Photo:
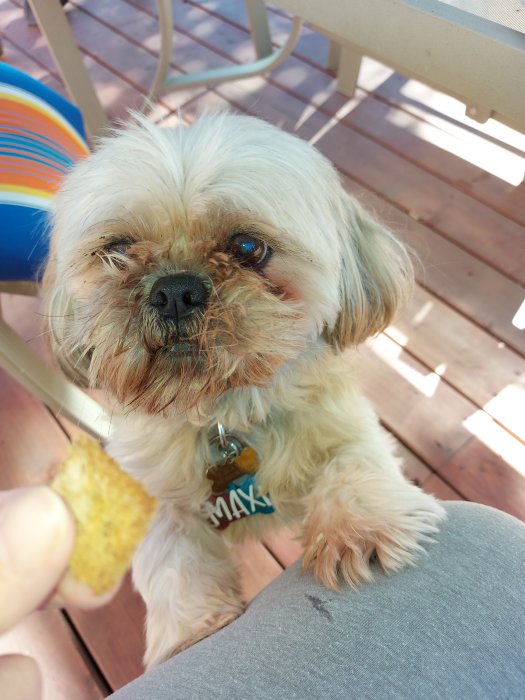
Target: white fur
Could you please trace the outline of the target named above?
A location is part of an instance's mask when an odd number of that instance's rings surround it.
[[[162,271],[194,259],[197,254],[190,232],[193,222],[212,220],[214,211],[245,215],[268,227],[279,240],[264,275],[289,295],[275,300],[259,291],[257,273],[238,272],[238,300],[223,301],[238,312],[237,347],[223,349],[225,356],[237,353],[236,365],[260,352],[283,356],[273,374],[260,385],[239,386],[180,408],[175,400],[165,412],[152,414],[116,404],[116,430],[107,450],[161,502],[158,517],[134,559],[134,580],[148,607],[146,664],[151,666],[232,620],[243,610],[229,544],[293,521],[303,522],[307,565],[320,580],[333,587],[371,580],[370,557],[374,556],[386,572],[412,562],[445,513],[438,503],[404,478],[392,442],[359,390],[344,349],[385,328],[411,283],[411,268],[404,248],[345,192],[334,169],[318,152],[299,140],[253,118],[222,114],[203,118],[189,128],[163,131],[143,120],[102,143],[98,151],[75,169],[57,200],[51,256],[45,283],[53,347],[66,371],[93,384],[93,361],[87,361],[89,346],[104,357],[106,332],[113,346],[127,329],[116,317],[102,323],[92,311],[102,281],[118,280],[119,270],[88,256],[102,233],[139,228],[144,240],[169,242],[162,260]],[[222,533],[214,531],[199,513],[211,490],[205,474],[209,459],[208,432],[219,422],[243,437],[262,457],[257,477],[262,492],[270,493],[276,508],[274,515],[255,515],[234,523]]]

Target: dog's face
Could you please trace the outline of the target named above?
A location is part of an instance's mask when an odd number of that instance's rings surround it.
[[[44,280],[46,315],[54,351],[65,372],[78,382],[106,390],[128,409],[154,413],[173,408],[181,412],[241,386],[266,387],[281,367],[305,352],[321,335],[337,349],[356,343],[386,327],[411,279],[411,266],[403,247],[346,195],[332,166],[310,145],[254,118],[224,114],[200,118],[192,127],[161,129],[142,120],[103,142],[96,152],[76,167],[58,196],[49,259]]]

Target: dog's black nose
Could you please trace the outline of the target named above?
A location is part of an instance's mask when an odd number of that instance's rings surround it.
[[[205,305],[209,296],[209,291],[202,278],[195,274],[181,273],[176,273],[159,278],[154,284],[150,293],[150,303],[164,317],[176,320],[180,320],[189,316],[199,308]]]

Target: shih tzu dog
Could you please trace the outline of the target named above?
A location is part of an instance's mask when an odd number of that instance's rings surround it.
[[[243,611],[231,544],[293,522],[300,522],[305,546],[304,567],[331,588],[372,580],[372,562],[388,573],[412,562],[445,514],[440,504],[404,478],[390,438],[359,391],[343,351],[386,328],[412,283],[412,268],[405,248],[346,193],[333,166],[307,143],[254,118],[224,113],[202,117],[191,126],[163,130],[138,117],[132,125],[108,138],[70,174],[56,201],[50,255],[44,279],[44,299],[53,351],[66,374],[79,384],[104,390],[114,405],[116,429],[106,449],[160,501],[156,520],[134,558],[133,579],[147,606],[147,666],[154,665],[233,620]]]

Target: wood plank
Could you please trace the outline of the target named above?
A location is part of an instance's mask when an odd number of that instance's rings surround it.
[[[425,485],[424,490],[442,500],[448,501],[453,500],[466,500],[460,494],[438,475],[433,473],[426,482]]]
[[[438,372],[441,377],[521,439],[525,441],[525,427],[523,419],[525,412],[525,360],[488,334],[417,285],[413,297],[385,333],[423,362],[430,369]]]
[[[77,1],[73,3],[77,10],[84,13],[127,40],[151,54],[156,59],[160,51],[160,37],[158,16],[143,11],[139,6],[131,5],[122,1],[118,6],[102,4],[96,0],[84,0],[81,4]],[[196,41],[194,37],[184,32],[179,31],[179,27],[176,23],[174,27],[173,46],[171,61],[171,65],[175,74],[182,74],[204,69],[220,68],[231,65],[232,61],[225,57],[221,53],[209,49],[207,45]],[[193,96],[205,92],[204,87],[192,92]],[[174,18],[178,17],[177,11]]]
[[[234,552],[239,562],[239,568],[243,601],[248,603],[264,588],[281,573],[282,568],[278,562],[266,548],[262,544],[254,542],[248,542],[234,547]]]
[[[350,178],[345,178],[347,189],[360,199],[363,204],[387,224],[416,254],[420,262],[416,267],[416,276],[420,285],[505,343],[520,355],[525,355],[525,336],[513,323],[513,318],[523,302],[523,287],[470,255],[409,216],[401,212],[381,198]]]
[[[2,370],[0,370],[0,488],[5,489],[28,485],[41,484],[48,481],[54,468],[67,449],[67,441],[63,433],[44,407]]]
[[[143,101],[144,93],[140,91],[129,81],[114,72],[108,64],[94,59],[94,54],[88,50],[92,37],[87,33],[88,51],[82,45],[84,63],[96,88],[99,99],[110,119],[126,118],[129,109],[136,109],[140,107]],[[23,13],[21,0],[2,0],[2,11],[3,21],[2,32],[19,50],[24,51],[29,47],[32,55],[37,62],[51,72],[56,74],[56,67],[49,51],[45,40],[37,27],[27,25]],[[155,110],[155,114],[163,109],[165,114],[166,108],[159,105]],[[72,29],[76,32],[76,22],[71,22]],[[112,38],[106,37],[110,47],[113,43]],[[73,20],[75,13],[69,13],[69,19]]]
[[[462,140],[463,144],[469,143],[474,144],[480,137],[487,145],[494,145],[522,157],[525,150],[525,136],[491,119],[485,124],[479,124],[466,117],[464,105],[448,96],[433,90],[418,82],[393,73],[389,78],[376,87],[375,96],[382,99],[434,127],[450,138]],[[498,208],[508,216],[518,221],[523,221],[523,200],[525,192],[525,183],[515,186],[507,181],[494,182],[494,178],[482,176],[473,180],[467,179],[468,191],[486,202],[499,202]]]
[[[237,0],[228,0],[224,1],[207,0],[203,2],[192,0],[188,0],[187,5],[192,8],[204,10],[211,16],[223,21],[227,20],[227,28],[240,30],[245,33],[249,32],[245,14],[239,11]],[[299,40],[294,50],[294,55],[316,67],[321,69],[325,68],[328,51],[328,40],[305,24],[302,30]],[[269,6],[268,16],[271,29],[273,43],[277,46],[282,46],[290,32],[290,15],[285,11]],[[153,0],[144,0],[150,4]]]
[[[48,70],[35,61],[31,55],[22,51],[4,35],[3,42],[4,53],[2,57],[2,61],[16,67],[55,91],[65,97],[65,88],[63,84],[56,73]]]
[[[334,75],[318,68],[307,52],[300,49],[308,44],[312,50],[314,41],[322,44],[322,51],[327,53],[328,41],[304,25],[295,51],[280,66],[265,77],[268,83],[284,89],[303,100],[307,104],[313,104],[318,106],[331,116],[347,102],[347,98],[336,92]],[[225,25],[218,35],[214,35],[212,44],[206,41],[205,20],[198,22],[194,18],[190,19],[184,14],[177,15],[176,27],[190,34],[195,40],[207,45],[211,49],[217,51],[235,63],[245,63],[253,59],[254,51],[246,21],[243,27],[237,24]],[[275,46],[281,46],[288,37],[291,27],[291,22],[279,15],[270,12],[269,16],[272,26],[272,34]],[[218,8],[222,14],[224,8],[222,4]]]
[[[288,527],[279,530],[266,536],[264,540],[265,545],[275,559],[285,568],[287,568],[303,556],[304,548],[299,539],[299,527]]]
[[[525,208],[516,205],[519,199],[515,194],[521,192],[521,202],[525,196],[525,187],[522,183],[525,166],[525,157],[506,145],[488,140],[480,134],[463,129],[452,135],[420,118],[358,90],[354,102],[354,106],[341,121],[409,161],[440,178],[454,187],[520,224],[525,225]]]
[[[525,448],[486,416],[482,411],[473,413],[465,425],[473,437],[458,450],[449,461],[438,470],[438,474],[466,498],[503,510],[525,521]]]
[[[469,401],[455,392],[453,388],[443,383],[439,375],[431,372],[384,335],[371,342],[359,354],[359,364],[365,392],[371,399],[387,427],[464,497],[474,501],[478,497],[525,520],[525,502],[523,498],[525,476],[518,466],[525,464],[525,447]],[[488,464],[491,468],[476,467],[475,455],[484,454],[483,463]],[[454,468],[459,463],[468,465],[460,472]],[[490,446],[481,444],[490,436]],[[491,485],[494,480],[504,493]],[[475,472],[477,483],[473,485]]]
[[[113,690],[118,689],[138,676],[143,672],[142,659],[144,651],[144,630],[145,608],[141,597],[134,591],[128,574],[116,597],[107,605],[100,609],[90,611],[70,610],[69,614],[88,649]]]
[[[176,48],[181,36],[190,38],[206,67],[214,62],[211,54],[219,55],[226,64],[245,63],[254,59],[254,49],[246,22],[243,26],[235,23],[228,25],[221,24],[217,32],[209,33],[210,22],[218,13],[207,14],[200,5],[186,3],[178,7],[174,16],[175,50],[173,56],[176,62],[180,62],[181,51],[177,54]],[[271,84],[280,85],[299,97],[305,98],[305,102],[315,104],[331,115],[347,103],[347,98],[334,91],[335,81],[333,74],[321,70],[305,55],[299,58],[294,52],[283,64],[266,76],[266,80]],[[270,20],[277,18],[282,27],[272,26],[274,44],[279,47],[287,38],[290,28],[290,20],[285,20],[286,24],[282,25],[282,17],[271,12]],[[152,17],[157,18],[156,2],[126,0],[136,9],[143,9]],[[327,40],[304,26],[298,46],[315,39],[327,47]],[[217,9],[223,14],[222,2]]]
[[[316,147],[326,156],[345,174],[356,178],[363,185],[377,192],[384,198],[451,241],[458,244],[474,256],[521,283],[525,283],[525,252],[522,227],[485,205],[455,189],[432,174],[405,160],[389,150],[354,131],[337,125],[314,138]],[[297,133],[304,138],[310,132],[306,121]]]
[[[393,433],[392,436],[396,443],[396,454],[402,458],[402,466],[404,475],[419,486],[423,486],[433,472],[432,471],[425,462],[424,462],[403,444],[398,439]]]
[[[4,320],[11,326],[42,359],[51,362],[47,348],[43,337],[42,324],[41,305],[39,299],[36,297],[4,293],[0,295],[0,303]]]

